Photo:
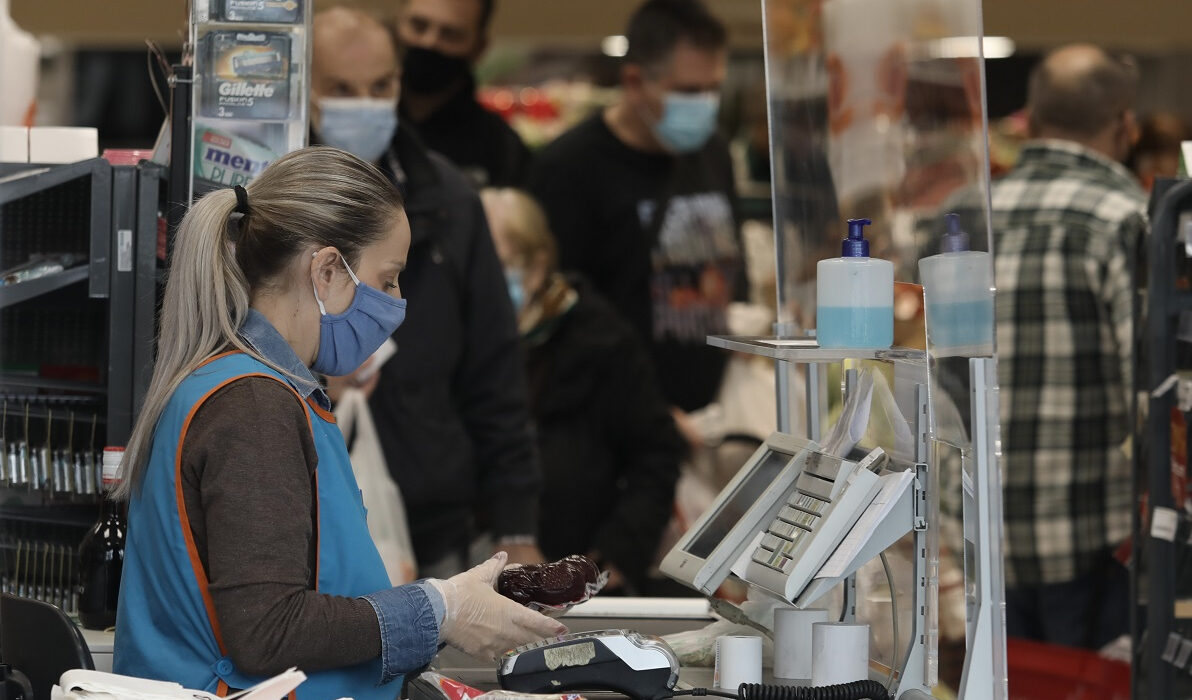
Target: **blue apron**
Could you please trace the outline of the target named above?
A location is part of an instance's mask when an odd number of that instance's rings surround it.
[[[135,491],[129,506],[127,541],[118,608],[113,669],[118,674],[177,682],[184,687],[224,695],[229,687],[245,689],[265,679],[244,675],[226,653],[208,588],[208,581],[195,548],[179,482],[182,444],[191,420],[203,403],[221,387],[246,376],[270,377],[293,387],[283,376],[245,353],[222,354],[193,372],[174,392],[157,424],[142,487]],[[331,595],[356,597],[391,588],[390,580],[367,528],[365,511],[342,435],[330,414],[304,401],[317,453],[317,591]],[[361,700],[391,700],[397,696],[403,679],[378,687],[383,665],[379,658],[354,666],[311,673],[296,693],[298,700],[329,700],[346,696]]]

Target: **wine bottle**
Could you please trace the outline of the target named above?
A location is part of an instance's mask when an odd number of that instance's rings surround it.
[[[115,626],[116,612],[125,547],[126,525],[121,504],[111,498],[111,492],[120,482],[119,466],[125,449],[120,447],[106,447],[103,456],[103,483],[104,495],[99,519],[84,537],[79,549],[81,580],[78,608],[81,623],[85,628],[101,630]]]

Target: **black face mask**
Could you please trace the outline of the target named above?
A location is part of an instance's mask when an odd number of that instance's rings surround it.
[[[470,72],[469,62],[463,58],[448,56],[435,50],[418,47],[409,47],[406,52],[402,73],[403,87],[417,93],[428,94],[436,94],[453,85],[460,79],[467,76]]]

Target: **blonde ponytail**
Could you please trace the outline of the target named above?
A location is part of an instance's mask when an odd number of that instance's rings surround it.
[[[402,207],[401,197],[390,181],[376,168],[341,150],[319,147],[292,152],[272,164],[248,186],[249,212],[238,224],[235,244],[230,235],[230,220],[238,202],[232,189],[220,189],[204,196],[189,209],[178,230],[161,312],[156,364],[144,404],[132,432],[121,467],[123,479],[113,496],[126,500],[142,482],[157,424],[175,390],[199,365],[224,350],[237,349],[283,371],[258,355],[237,333],[248,315],[252,289],[270,283],[299,251],[312,247],[335,246],[354,265],[365,247],[387,235]]]
[[[217,190],[203,197],[191,207],[179,228],[161,312],[156,365],[146,399],[129,440],[121,467],[123,478],[113,497],[126,500],[143,478],[157,422],[174,391],[197,366],[230,345],[246,350],[236,332],[246,316],[249,304],[249,288],[236,262],[229,235],[229,221],[237,202],[232,190]]]

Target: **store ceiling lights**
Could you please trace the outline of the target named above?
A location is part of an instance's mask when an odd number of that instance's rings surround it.
[[[601,43],[602,52],[607,56],[614,57],[622,57],[626,55],[628,48],[628,42],[627,37],[620,35],[611,35],[605,37]]]
[[[977,57],[976,51],[977,47],[975,36],[957,36],[944,38],[931,42],[930,53],[934,58],[958,58]],[[1011,38],[1002,36],[987,36],[982,39],[982,52],[985,59],[995,59],[1006,58],[1013,55],[1016,49],[1015,43]]]

